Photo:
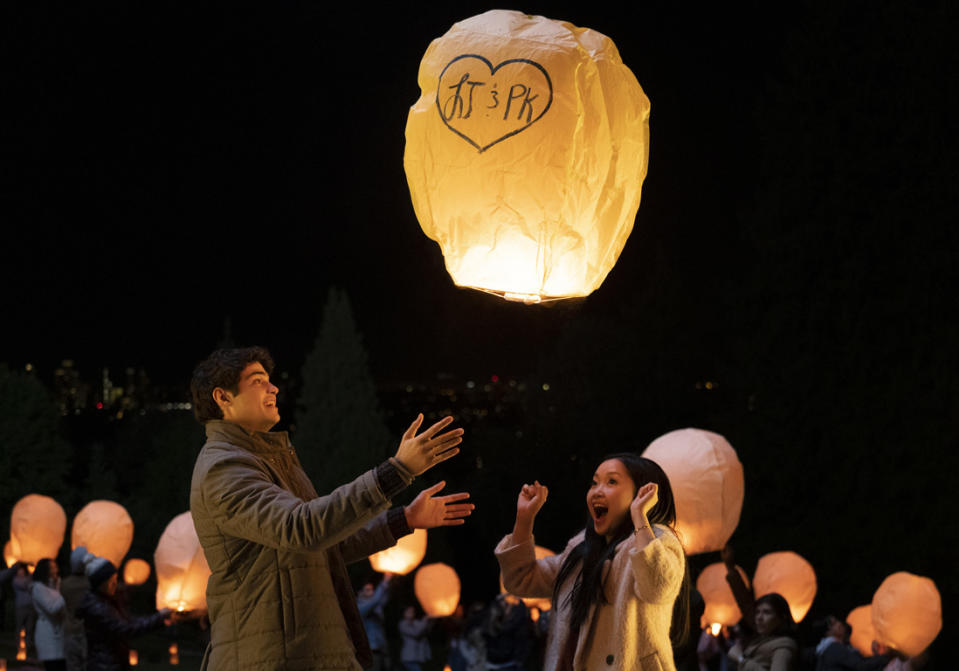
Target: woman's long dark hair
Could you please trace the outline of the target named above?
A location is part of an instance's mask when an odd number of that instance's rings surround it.
[[[781,595],[775,592],[771,592],[757,599],[754,604],[754,611],[760,604],[768,604],[773,610],[780,622],[778,627],[768,635],[775,636],[786,636],[795,637],[796,624],[794,620],[787,600]]]
[[[51,570],[50,569],[51,564],[53,564],[55,560],[50,558],[45,558],[38,561],[37,563],[32,577],[34,581],[49,587]]]
[[[609,542],[595,531],[591,516],[587,519],[584,541],[573,549],[562,564],[554,586],[553,602],[557,608],[570,607],[570,624],[574,630],[578,630],[586,620],[591,606],[595,603],[607,603],[602,576],[604,562],[615,555],[618,544],[635,531],[631,515],[627,513],[624,521],[613,533]],[[629,474],[637,490],[649,481],[658,485],[658,502],[649,512],[647,516],[649,523],[662,525],[674,530],[676,518],[674,499],[668,478],[660,466],[653,461],[632,453],[617,453],[604,457],[603,461],[615,459],[621,462]],[[686,566],[680,591],[674,605],[670,636],[674,647],[682,645],[689,634],[689,598],[690,586],[688,566]],[[579,568],[571,591],[564,603],[560,603],[559,594],[560,586]]]

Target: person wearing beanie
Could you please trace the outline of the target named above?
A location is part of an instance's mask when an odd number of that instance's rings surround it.
[[[108,559],[88,553],[83,560],[84,572],[90,583],[90,590],[84,595],[76,614],[83,620],[87,642],[87,671],[118,671],[129,668],[129,639],[162,627],[174,619],[171,609],[162,609],[152,615],[131,617],[115,599],[118,582],[117,569]]]
[[[61,594],[65,602],[63,626],[64,642],[64,652],[67,671],[86,671],[86,638],[83,621],[78,617],[76,613],[85,595],[90,589],[90,583],[84,572],[84,559],[88,553],[84,546],[79,546],[71,552],[70,559],[71,574],[61,580]]]

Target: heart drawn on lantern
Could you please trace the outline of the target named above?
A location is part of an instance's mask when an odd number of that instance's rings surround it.
[[[442,120],[449,129],[467,141],[481,153],[493,146],[525,130],[544,116],[551,106],[553,99],[552,81],[544,67],[532,60],[519,58],[505,60],[495,66],[484,57],[473,54],[463,54],[452,59],[445,67],[440,75],[437,89],[436,106]]]

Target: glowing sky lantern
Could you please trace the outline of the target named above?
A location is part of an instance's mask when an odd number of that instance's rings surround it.
[[[784,597],[789,604],[791,613],[796,623],[800,622],[809,611],[817,591],[817,584],[815,572],[811,564],[801,556],[792,551],[768,553],[759,559],[753,580],[753,589],[756,598],[775,592]]]
[[[722,436],[708,431],[689,428],[670,432],[654,440],[641,455],[658,463],[668,476],[674,497],[677,517],[676,527],[688,555],[720,550],[726,544],[738,525],[744,497],[744,480],[743,469],[735,450]]]
[[[19,560],[35,565],[40,559],[56,557],[63,542],[66,529],[67,519],[63,508],[52,498],[36,494],[30,494],[19,500],[11,512],[11,538],[19,547]]]
[[[724,563],[715,563],[706,567],[700,574],[696,581],[696,588],[702,596],[705,602],[705,609],[701,619],[701,626],[704,627],[716,624],[730,626],[737,624],[742,619],[742,614],[731,589],[726,579],[727,569]],[[735,566],[747,588],[750,582],[742,568]]]
[[[453,568],[443,563],[434,563],[422,566],[417,570],[414,580],[414,592],[421,606],[426,614],[432,617],[445,617],[453,614],[459,602],[460,592],[460,581],[456,572]]]
[[[587,295],[599,287],[616,262],[635,221],[647,165],[650,103],[610,38],[590,29],[514,11],[494,10],[456,23],[445,35],[433,41],[422,59],[418,79],[422,94],[408,114],[404,163],[415,212],[425,233],[439,243],[454,283],[530,303],[548,299]]]
[[[406,575],[419,565],[425,555],[427,542],[427,531],[423,529],[415,529],[413,533],[400,538],[394,546],[369,556],[370,563],[374,570],[383,573],[388,572],[396,574]]]
[[[909,656],[917,656],[932,643],[942,628],[942,615],[941,598],[935,584],[931,579],[905,572],[897,572],[886,578],[875,593],[872,602],[872,620],[878,641]]]
[[[18,561],[20,552],[18,543],[12,538],[5,544],[3,551],[4,564],[8,568]]]
[[[536,598],[524,597],[522,600],[528,608],[543,611],[550,610],[552,602],[550,598]],[[535,557],[537,560],[552,556],[555,556],[555,552],[546,548],[537,545],[534,549]],[[500,575],[500,593],[507,593],[503,580],[502,572]]]
[[[154,562],[158,586],[156,601],[158,610],[165,607],[179,611],[206,609],[206,584],[211,573],[198,539],[191,514],[187,511],[174,518],[167,526],[161,536],[154,555]]]
[[[132,558],[126,561],[123,571],[123,581],[128,585],[141,585],[146,582],[150,575],[151,571],[149,563],[142,559],[136,558]]]
[[[107,559],[116,567],[120,567],[131,545],[134,531],[134,524],[126,509],[116,502],[105,500],[97,500],[89,503],[80,510],[74,519],[71,536],[71,548],[85,546],[89,552]]]
[[[871,605],[863,605],[852,610],[848,615],[845,620],[852,628],[852,633],[850,639],[850,644],[858,650],[862,655],[867,657],[872,656],[872,643],[876,638],[875,631],[872,622],[872,609]]]

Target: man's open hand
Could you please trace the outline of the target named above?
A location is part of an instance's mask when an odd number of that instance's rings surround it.
[[[412,529],[420,528],[427,529],[442,526],[450,526],[461,525],[465,523],[465,517],[470,515],[475,506],[470,503],[459,503],[469,498],[470,494],[465,492],[438,497],[433,496],[445,487],[445,481],[441,481],[436,484],[420,492],[418,496],[404,509],[408,526]]]
[[[421,412],[403,435],[395,457],[401,464],[416,477],[435,465],[452,457],[459,453],[459,449],[454,447],[462,442],[463,429],[459,428],[443,433],[438,433],[453,421],[452,417],[445,417],[417,436],[417,432],[423,421],[423,416]]]

